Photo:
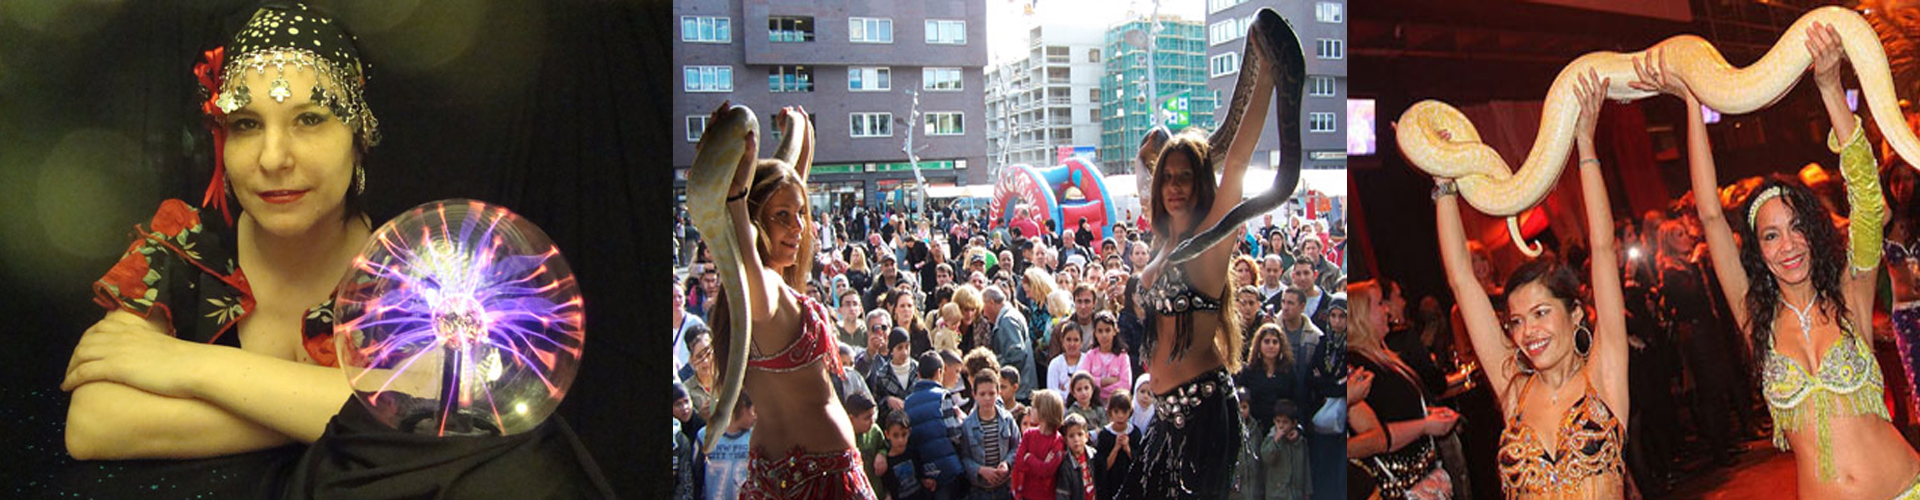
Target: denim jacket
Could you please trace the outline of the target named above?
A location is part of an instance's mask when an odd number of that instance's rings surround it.
[[[964,446],[960,453],[965,475],[975,487],[974,492],[986,487],[979,479],[978,472],[981,467],[992,467],[1000,464],[985,463],[984,436],[983,421],[977,413],[970,413],[961,426]],[[1000,441],[1002,453],[1001,462],[1010,465],[1020,442],[1021,430],[1010,413],[1005,409],[996,405],[997,417],[992,425],[996,425],[1000,431]],[[1006,482],[1001,489],[1005,490]]]

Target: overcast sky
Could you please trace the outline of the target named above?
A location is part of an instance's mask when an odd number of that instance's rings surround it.
[[[1026,37],[1031,27],[1056,19],[1071,19],[1077,22],[1093,21],[1103,26],[1109,26],[1127,19],[1130,11],[1137,12],[1136,16],[1143,16],[1154,10],[1154,3],[1150,0],[987,0],[988,4],[987,26],[989,37],[990,63],[996,64],[1005,59],[1016,59],[1027,54]],[[1159,8],[1162,15],[1177,15],[1189,20],[1204,22],[1206,0],[1162,0]],[[1028,1],[1035,2],[1036,7],[1032,15],[1024,15],[1024,7]]]

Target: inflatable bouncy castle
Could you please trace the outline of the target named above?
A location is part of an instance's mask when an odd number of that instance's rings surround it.
[[[989,212],[992,229],[1003,226],[1022,228],[1022,236],[1034,236],[1026,228],[1043,228],[1057,235],[1076,227],[1080,217],[1086,217],[1089,228],[1095,230],[1100,238],[1112,236],[1109,223],[1119,219],[1104,183],[1104,177],[1097,165],[1085,157],[1070,157],[1063,164],[1048,168],[1035,168],[1024,164],[1008,166],[999,172]]]

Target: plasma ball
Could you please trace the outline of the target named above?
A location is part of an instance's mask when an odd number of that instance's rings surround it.
[[[336,291],[335,336],[341,339],[340,364],[357,396],[380,421],[403,431],[439,435],[510,435],[536,428],[559,405],[573,379],[584,348],[584,308],[571,268],[544,232],[527,220],[499,207],[469,200],[447,200],[417,206],[377,229]]]

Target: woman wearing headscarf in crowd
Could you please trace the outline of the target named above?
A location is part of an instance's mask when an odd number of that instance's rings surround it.
[[[1792,180],[1769,178],[1739,206],[1737,215],[1730,221],[1718,198],[1713,155],[1700,110],[1688,109],[1688,156],[1695,202],[1718,278],[1737,323],[1750,337],[1750,347],[1762,369],[1762,392],[1774,417],[1775,446],[1794,451],[1800,498],[1911,498],[1920,495],[1920,458],[1891,422],[1883,399],[1884,383],[1871,346],[1873,300],[1884,242],[1882,232],[1887,210],[1874,160],[1859,121],[1847,108],[1839,66],[1846,55],[1833,28],[1816,25],[1809,33],[1807,46],[1812,55],[1813,78],[1832,127],[1826,146],[1838,155],[1850,210],[1846,233],[1836,229],[1831,213],[1812,191]],[[1650,58],[1635,67],[1641,72],[1636,88],[1673,94],[1697,108],[1698,100],[1662,60]]]

